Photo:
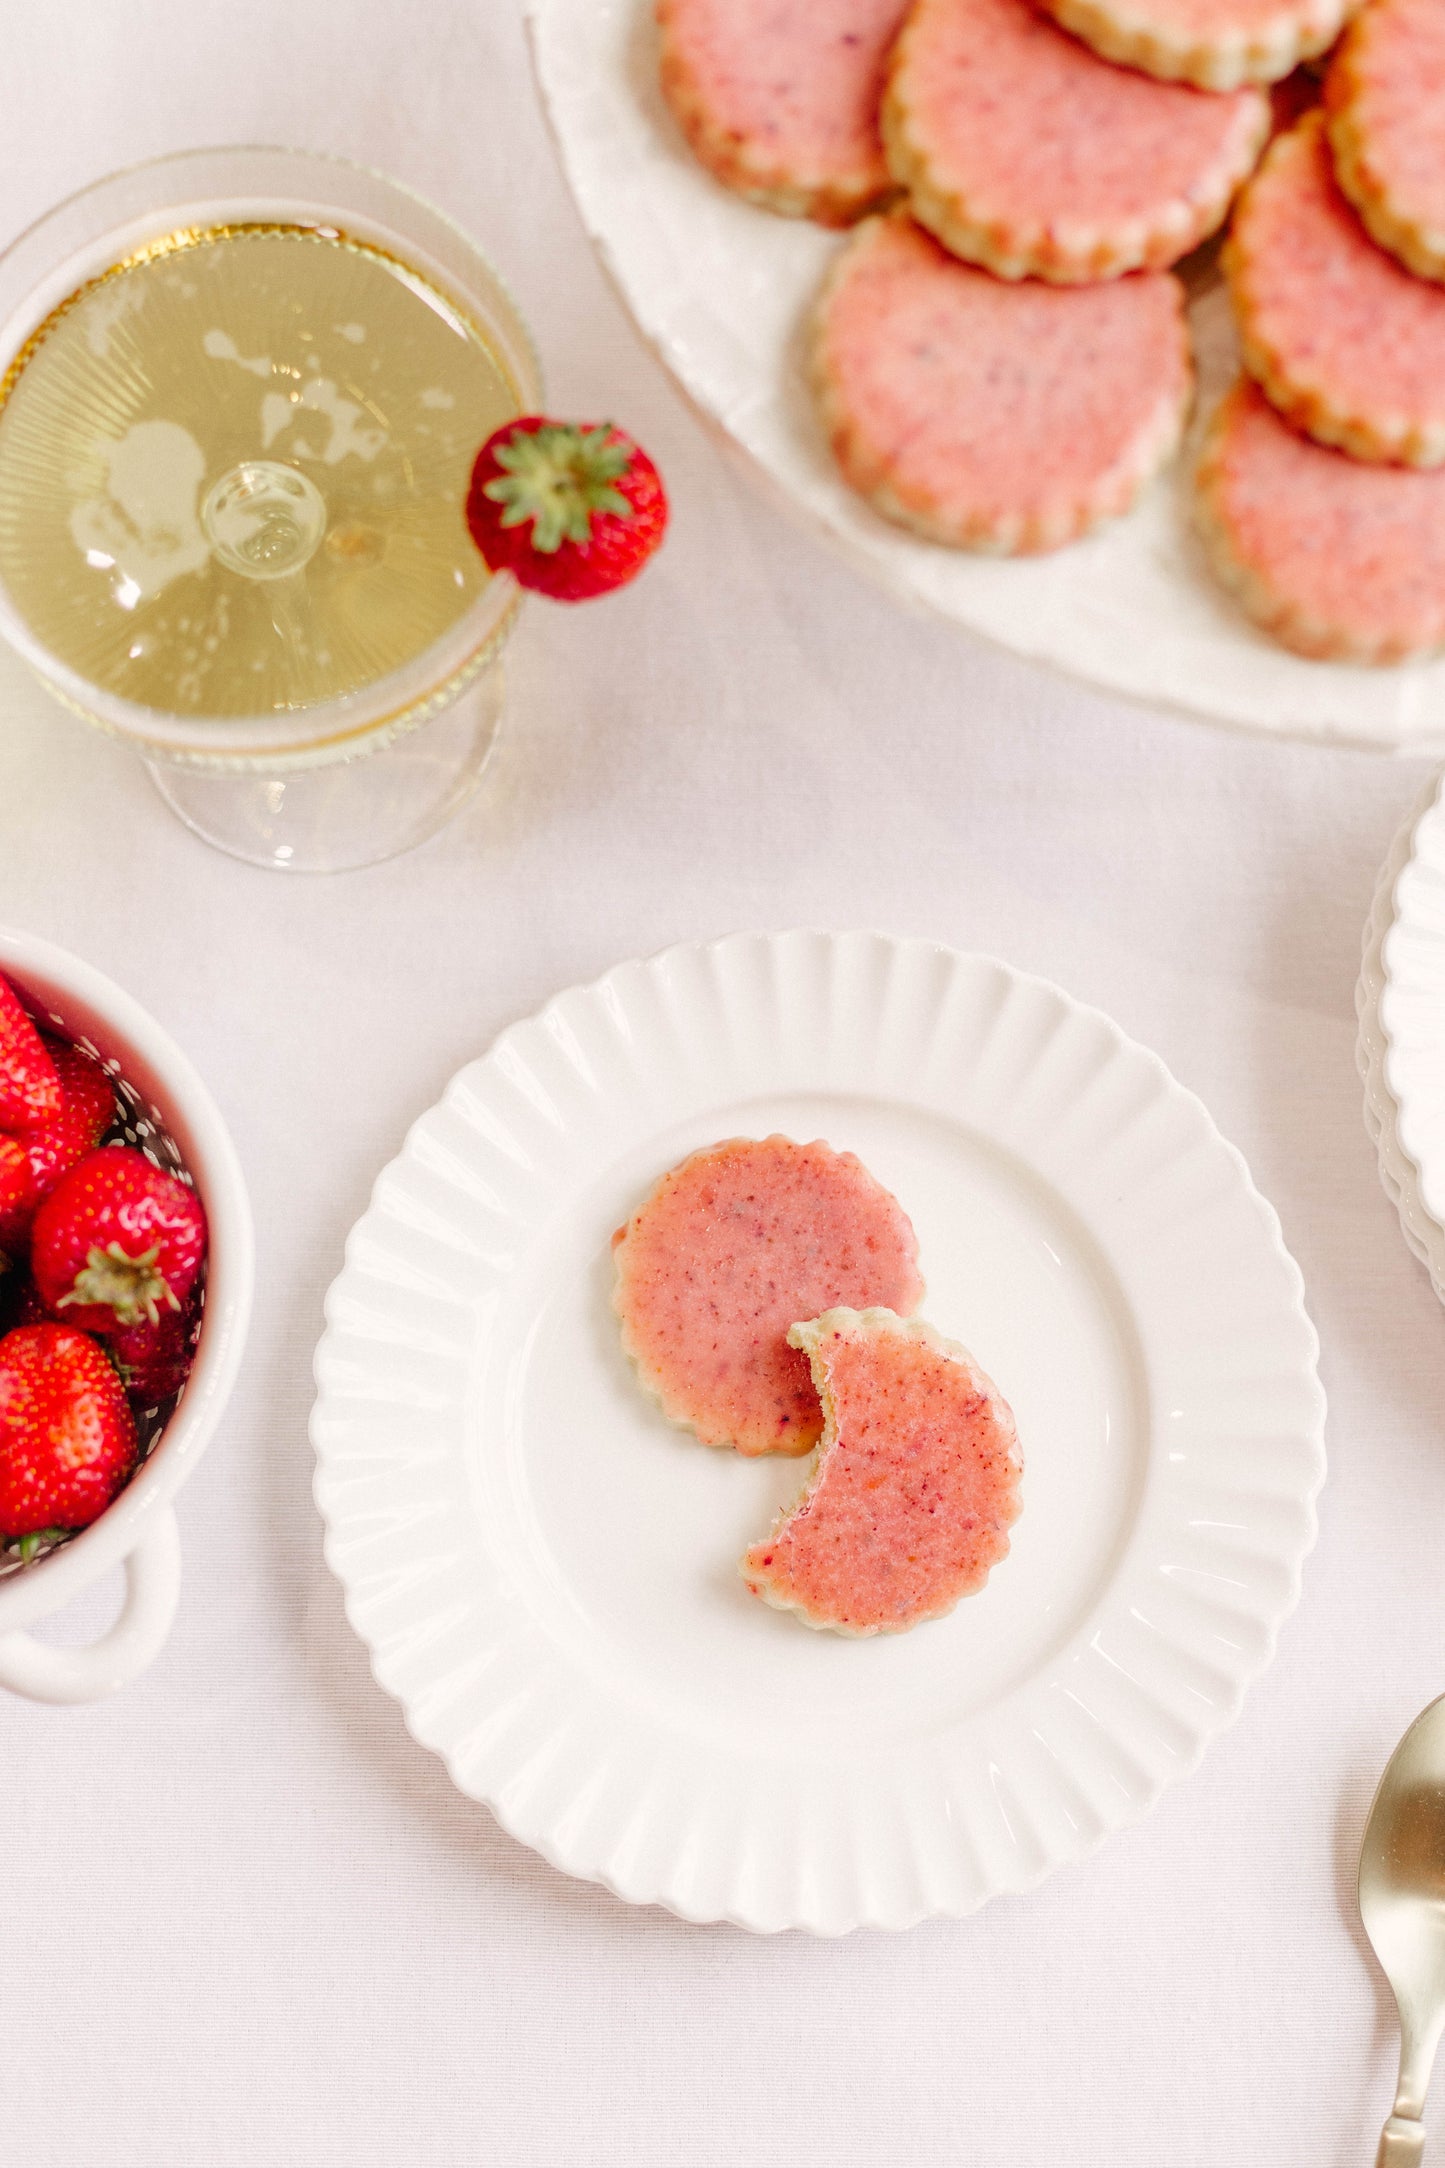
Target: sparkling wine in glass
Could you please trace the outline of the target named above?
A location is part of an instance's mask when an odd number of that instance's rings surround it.
[[[68,705],[138,746],[169,803],[212,842],[259,863],[295,870],[363,863],[407,847],[440,824],[473,789],[500,718],[499,652],[519,601],[510,575],[492,576],[468,536],[462,507],[477,447],[507,418],[541,404],[540,379],[525,328],[498,278],[457,228],[393,183],[339,162],[272,150],[187,154],[101,182],[33,227],[0,261],[0,628]]]

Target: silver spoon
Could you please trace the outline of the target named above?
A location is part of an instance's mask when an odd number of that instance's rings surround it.
[[[1384,2128],[1375,2168],[1414,2168],[1423,2158],[1426,2132],[1421,2118],[1437,2047],[1445,2021],[1445,1699],[1433,1702],[1411,1725],[1388,1763],[1373,1801],[1362,1846],[1358,1891],[1362,1923],[1398,2002],[1402,2042],[1395,2107]]]

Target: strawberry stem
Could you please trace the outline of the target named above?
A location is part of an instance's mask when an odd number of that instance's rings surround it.
[[[484,485],[484,495],[504,507],[501,524],[505,529],[532,522],[531,546],[540,554],[553,555],[566,542],[582,546],[591,538],[594,515],[604,512],[630,519],[633,507],[615,484],[627,471],[636,448],[606,423],[585,431],[572,424],[548,424],[530,432],[519,430],[495,449],[494,458],[505,471]]]
[[[153,1326],[159,1322],[159,1306],[163,1302],[174,1311],[181,1307],[164,1276],[156,1269],[160,1251],[159,1243],[133,1258],[114,1240],[103,1249],[92,1247],[72,1289],[55,1305],[61,1310],[70,1305],[95,1305],[111,1308],[119,1325],[128,1328],[146,1319]]]
[[[50,1546],[62,1540],[70,1532],[61,1528],[53,1527],[23,1536],[19,1541],[18,1547],[20,1562],[26,1565],[33,1559],[42,1546]]]

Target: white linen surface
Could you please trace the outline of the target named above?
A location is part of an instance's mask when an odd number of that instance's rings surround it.
[[[374,873],[302,882],[255,873],[199,846],[164,812],[135,760],[65,716],[0,657],[0,918],[66,942],[126,984],[195,1055],[232,1123],[259,1214],[260,1299],[242,1390],[180,1508],[187,1584],[174,1637],[151,1673],[109,1705],[49,1711],[0,1695],[0,2038],[5,2158],[43,2168],[443,2168],[464,2164],[823,2168],[1340,2166],[1369,2158],[1392,2078],[1392,2009],[1353,1916],[1354,1857],[1373,1781],[1405,1723],[1445,1684],[1445,1322],[1379,1188],[1360,1116],[1351,995],[1375,871],[1426,774],[1418,765],[1258,743],[1109,703],[898,612],[793,527],[708,436],[638,342],[581,239],[534,97],[515,0],[246,0],[4,0],[0,233],[115,165],[203,142],[270,141],[341,152],[394,173],[457,216],[502,264],[539,336],[555,406],[633,427],[660,460],[675,501],[670,545],[640,586],[593,611],[532,608],[513,647],[508,732],[482,799],[431,846]],[[1092,1861],[970,1921],[828,1942],[690,1927],[560,1877],[457,1795],[373,1682],[322,1561],[305,1428],[322,1295],[376,1171],[455,1068],[559,987],[677,939],[797,923],[878,927],[990,950],[1108,1009],[1204,1097],[1281,1212],[1323,1338],[1332,1461],[1321,1540],[1278,1660],[1198,1774]],[[89,1639],[108,1617],[114,1590],[74,1608],[56,1634]]]

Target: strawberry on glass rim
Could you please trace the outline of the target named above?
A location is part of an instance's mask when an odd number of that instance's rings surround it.
[[[523,586],[562,601],[584,601],[613,590],[633,579],[661,542],[668,515],[667,499],[656,467],[641,447],[611,424],[571,424],[532,414],[502,425],[482,446],[473,470],[465,513],[472,538],[492,571],[510,570]]]
[[[89,1332],[108,1336],[146,1323],[157,1325],[163,1310],[180,1311],[196,1282],[206,1253],[206,1217],[196,1192],[131,1146],[109,1145],[88,1154],[68,1170],[40,1205],[31,1233],[31,1271],[47,1311]]]

